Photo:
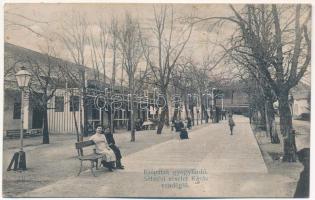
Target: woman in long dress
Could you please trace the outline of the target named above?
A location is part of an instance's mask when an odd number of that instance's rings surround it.
[[[91,135],[90,140],[93,140],[95,143],[96,147],[96,151],[99,155],[100,154],[104,155],[102,162],[103,166],[108,168],[110,170],[108,171],[113,171],[114,165],[115,165],[116,157],[114,153],[110,147],[108,145],[105,137],[103,133],[102,135],[102,128],[100,125],[99,127],[97,127],[96,132],[92,137]]]

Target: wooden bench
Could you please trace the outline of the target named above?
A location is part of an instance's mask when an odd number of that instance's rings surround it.
[[[93,147],[93,152],[89,154],[85,155],[84,154],[83,148],[88,147],[95,145],[94,141],[90,140],[86,141],[80,142],[75,143],[75,146],[77,150],[78,154],[77,158],[80,160],[80,170],[77,176],[79,176],[82,170],[82,165],[83,161],[90,161],[90,169],[93,176],[96,176],[93,170],[94,166],[95,167],[97,171],[98,167],[98,160],[103,158],[104,156],[105,155],[97,154],[95,149]],[[95,162],[95,166],[94,164]]]
[[[33,137],[42,135],[42,129],[30,129],[28,130],[24,129],[23,132],[23,138],[28,137]],[[20,129],[15,129],[13,130],[7,130],[6,133],[6,138],[19,138],[20,136]]]
[[[41,129],[30,129],[29,132],[29,136],[33,137],[38,136],[44,135],[43,134],[43,130]]]
[[[7,130],[6,133],[6,137],[9,138],[19,138],[20,136],[20,129],[17,129],[13,130]],[[23,137],[25,137],[26,130],[23,130]]]
[[[156,124],[150,121],[145,121],[142,126],[143,128],[143,130],[155,130],[156,126]]]

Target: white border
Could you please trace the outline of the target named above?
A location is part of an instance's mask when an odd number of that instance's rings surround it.
[[[0,14],[1,22],[0,20],[1,28],[0,35],[1,39],[0,54],[2,55],[0,58],[1,67],[0,68],[0,105],[0,133],[2,133],[2,137],[4,136],[3,131],[3,100],[4,88],[3,84],[4,64],[4,14],[4,4],[7,3],[147,3],[145,4],[154,3],[173,3],[196,4],[243,4],[247,3],[268,4],[276,3],[285,4],[312,4],[312,36],[314,36],[315,19],[314,6],[315,2],[311,0],[256,0],[252,1],[248,0],[231,0],[227,1],[221,0],[162,0],[146,0],[148,1],[140,0],[95,0],[91,1],[87,0],[76,0],[74,1],[66,0],[9,0],[5,0],[1,2],[2,6]],[[315,158],[314,143],[314,121],[315,115],[314,110],[311,114],[311,137],[311,163],[310,186],[310,199],[315,198],[314,175]],[[314,90],[315,80],[315,76],[313,72],[311,72],[311,103],[314,107],[315,103]],[[2,164],[3,155],[3,138],[0,141],[0,158]],[[2,200],[2,171],[4,166],[1,164],[0,167],[1,172],[0,174],[1,184],[0,191]],[[314,50],[315,44],[314,37],[312,37],[312,49],[313,55],[315,55]],[[314,66],[315,64],[314,58],[313,58],[310,66]],[[103,198],[92,198],[95,199],[105,199]],[[22,198],[26,200],[31,198]],[[80,199],[78,198],[70,198],[73,199]],[[52,198],[45,198],[48,199],[54,199]],[[120,198],[114,198],[117,199],[122,199]],[[270,198],[266,198],[269,200]]]

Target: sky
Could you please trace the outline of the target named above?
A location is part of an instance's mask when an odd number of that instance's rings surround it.
[[[89,32],[97,32],[95,29],[100,18],[105,19],[108,23],[114,15],[121,21],[126,12],[130,13],[133,17],[137,18],[143,29],[150,31],[153,25],[153,19],[154,15],[153,4],[104,4],[100,3],[88,4],[52,4],[43,3],[39,4],[5,4],[5,32],[4,30],[5,41],[10,43],[40,52],[45,52],[46,48],[46,40],[26,28],[12,24],[17,23],[25,25],[32,28],[35,32],[46,35],[53,35],[57,32],[62,34],[63,31],[60,27],[63,21],[71,18],[71,13],[79,13],[85,16],[89,24]],[[202,62],[203,58],[211,52],[216,55],[218,48],[214,52],[214,47],[210,42],[216,42],[231,30],[225,29],[225,31],[209,33],[206,26],[195,26],[190,39],[182,55],[192,56],[196,61]],[[200,17],[223,16],[229,16],[230,10],[227,5],[213,4],[178,4],[174,6],[175,18],[192,15]],[[57,56],[71,61],[71,57],[61,42],[56,39],[53,42],[57,50]],[[108,50],[107,60],[109,67],[111,64],[112,53]],[[87,60],[86,65],[91,68],[92,64],[87,54]],[[181,39],[182,35],[175,33],[173,38]],[[111,74],[110,67],[107,74]],[[87,52],[91,51],[88,48]]]
[[[62,34],[64,30],[60,26],[66,21],[71,21],[71,17],[73,17],[73,13],[79,13],[85,17],[89,24],[87,28],[90,34],[97,34],[98,21],[102,19],[109,23],[112,17],[116,17],[119,23],[124,18],[125,13],[129,13],[139,21],[141,28],[151,34],[154,16],[154,4],[131,4],[81,3],[72,4],[56,3],[44,3],[12,4],[6,3],[4,9],[5,26],[4,33],[5,41],[10,43],[40,52],[46,52],[47,40],[24,27],[13,25],[18,24],[25,25],[40,34],[53,38],[50,42],[56,48],[56,56],[66,60],[73,61],[69,53],[62,42],[55,35]],[[191,56],[196,62],[202,62],[203,58],[209,55],[212,58],[217,59],[222,52],[222,49],[214,45],[214,43],[224,43],[236,29],[232,24],[226,23],[219,29],[215,29],[209,32],[208,29],[208,23],[203,23],[194,27],[191,37],[183,53],[184,56]],[[202,18],[218,16],[228,17],[233,14],[227,4],[173,4],[175,18],[182,17],[186,17],[192,15]],[[88,45],[86,52],[86,67],[92,67],[90,56],[91,49]],[[217,69],[219,71],[230,71],[234,66],[226,66],[222,62]],[[107,62],[108,67],[112,65],[112,54],[110,50],[107,53]],[[173,37],[181,41],[183,37],[180,32],[176,32]],[[111,66],[107,70],[107,75],[111,76]],[[240,5],[233,5],[238,9],[242,7],[241,3]],[[144,63],[140,63],[140,68],[144,68]],[[121,73],[117,72],[118,80]]]

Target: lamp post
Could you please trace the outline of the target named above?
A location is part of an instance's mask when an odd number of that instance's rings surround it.
[[[224,95],[222,94],[221,98],[222,96],[221,106],[221,110],[225,109],[224,108]]]
[[[29,85],[31,77],[31,74],[24,68],[26,67],[21,67],[21,70],[19,71],[15,74],[19,88],[21,89],[21,120],[20,139],[20,151],[15,153],[11,161],[7,170],[10,171],[14,162],[14,170],[26,170],[26,157],[25,153],[23,149],[23,139],[24,119],[24,103],[23,105],[24,97],[24,92],[25,90]]]
[[[18,169],[25,170],[26,170],[26,158],[25,153],[23,150],[23,138],[24,114],[24,103],[23,105],[24,99],[24,91],[29,85],[31,77],[31,74],[24,68],[26,67],[22,67],[20,71],[15,74],[19,88],[21,89],[21,121],[20,140],[20,147],[19,156]]]

